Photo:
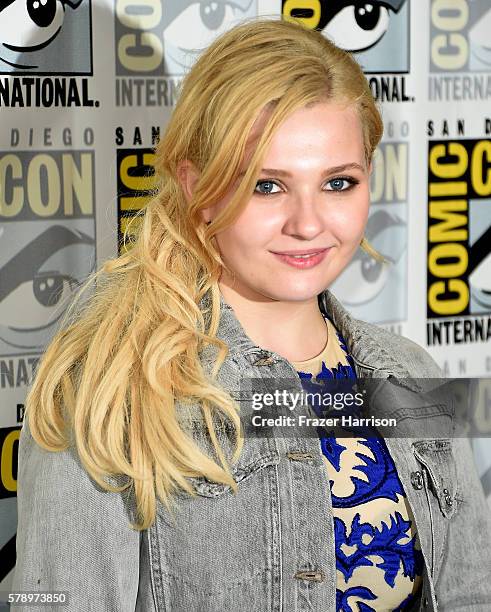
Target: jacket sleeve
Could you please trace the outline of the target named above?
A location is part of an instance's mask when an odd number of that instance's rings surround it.
[[[79,612],[84,609],[99,612],[134,612],[136,603],[139,581],[140,532],[131,529],[125,494],[103,491],[89,476],[82,466],[76,452],[72,449],[61,452],[49,452],[39,447],[32,437],[25,418],[19,442],[18,483],[17,501],[18,519],[16,547],[17,557],[11,591],[66,591],[69,605],[46,605],[41,609],[59,612]],[[39,606],[24,606],[11,605],[11,609],[32,612],[39,610]]]
[[[470,612],[489,612],[491,608],[491,524],[490,509],[486,501],[480,480],[477,473],[469,440],[465,438],[455,438],[453,442],[457,468],[457,480],[460,484],[458,492],[460,507],[450,521],[445,552],[437,582],[435,586],[439,609],[443,612],[463,611]]]

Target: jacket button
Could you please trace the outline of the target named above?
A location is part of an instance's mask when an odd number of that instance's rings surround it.
[[[410,477],[411,483],[414,489],[419,490],[423,488],[423,479],[422,472],[420,471],[416,471],[411,473]]]
[[[275,361],[273,356],[269,353],[266,351],[262,351],[259,353],[257,353],[258,357],[253,363],[253,365],[257,366],[261,366],[272,365]]]
[[[304,461],[309,460],[314,458],[313,454],[308,452],[287,452],[287,456],[290,460],[297,461]]]
[[[453,501],[451,495],[450,497],[449,490],[447,489],[443,489],[444,496],[445,500],[447,506],[451,507],[453,505]]]
[[[294,576],[295,578],[305,580],[311,581],[320,582],[324,581],[324,577],[323,572],[319,571],[298,571]]]

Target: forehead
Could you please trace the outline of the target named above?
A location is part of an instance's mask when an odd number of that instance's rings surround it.
[[[276,128],[269,146],[265,154],[265,161],[270,158],[280,159],[291,165],[301,164],[303,159],[315,157],[321,157],[337,163],[342,157],[343,163],[347,161],[361,161],[364,156],[363,134],[359,115],[355,107],[337,104],[332,102],[323,102],[295,110]],[[268,117],[264,112],[256,122],[252,130],[248,143],[251,154],[255,143],[262,132]],[[346,160],[347,156],[354,159]]]

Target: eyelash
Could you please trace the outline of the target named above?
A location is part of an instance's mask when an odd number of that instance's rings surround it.
[[[338,177],[334,177],[327,182],[328,183],[341,180],[348,182],[349,186],[344,189],[330,189],[324,191],[330,191],[336,193],[341,193],[349,191],[354,187],[361,181],[353,177],[345,176],[340,176]],[[257,182],[253,193],[263,196],[269,196],[276,195],[276,193],[264,193],[256,190],[259,185],[266,183],[270,183],[280,187],[280,186],[275,180],[271,179],[263,179]]]

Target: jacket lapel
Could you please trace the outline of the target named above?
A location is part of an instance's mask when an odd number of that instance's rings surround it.
[[[345,341],[348,350],[355,362],[358,376],[363,377],[385,378],[392,376],[399,378],[409,378],[410,374],[404,365],[384,347],[382,336],[387,333],[382,329],[354,318],[341,304],[327,288],[318,297],[319,308],[332,322]],[[238,353],[242,355],[250,351],[262,352],[266,358],[272,353],[254,344],[246,334],[235,314],[233,308],[224,300],[219,288],[215,287],[220,299],[220,317],[216,337],[228,344],[230,357]],[[211,291],[208,291],[198,304],[202,310],[211,308]],[[212,360],[217,351],[215,347],[206,346],[202,357],[207,361]]]
[[[345,341],[348,351],[352,356],[357,367],[357,375],[361,377],[367,377],[386,378],[390,376],[403,378],[411,376],[405,366],[392,354],[384,347],[381,336],[387,332],[375,325],[366,323],[355,318],[346,310],[330,291],[326,289],[318,297],[319,306],[321,310],[332,322]]]

